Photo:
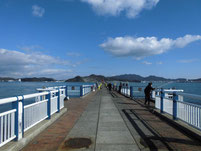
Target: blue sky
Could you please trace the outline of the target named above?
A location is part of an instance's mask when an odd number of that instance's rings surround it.
[[[29,77],[40,76],[52,77],[56,79],[67,79],[78,75],[85,76],[91,74],[99,74],[109,76],[124,74],[138,74],[142,76],[154,75],[169,78],[201,78],[201,72],[200,68],[201,64],[201,0],[170,0],[166,1],[162,0],[0,0],[0,77]]]

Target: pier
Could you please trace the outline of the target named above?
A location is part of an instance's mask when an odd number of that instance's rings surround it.
[[[150,150],[194,150],[196,151],[201,150],[201,142],[199,138],[200,132],[198,128],[194,128],[189,124],[179,122],[173,118],[171,114],[163,112],[156,108],[153,102],[148,106],[144,106],[144,99],[135,98],[131,91],[125,88],[122,89],[122,94],[120,94],[115,91],[108,91],[103,85],[101,90],[93,91],[88,87],[87,96],[72,98],[68,101],[64,101],[64,108],[67,108],[67,112],[59,111],[63,113],[55,121],[44,130],[40,132],[37,136],[28,142],[23,147],[16,144],[14,150],[31,151],[53,151],[57,150],[59,151],[74,150],[103,151],[127,151]],[[11,141],[0,148],[0,150],[6,150],[11,146],[18,143],[18,141]],[[38,124],[29,129],[41,129],[41,124]],[[84,94],[82,90],[76,93],[81,93]],[[26,133],[25,131],[24,141],[26,138]],[[131,93],[134,97],[130,97]],[[52,118],[55,117],[53,113]],[[60,113],[55,113],[56,115]]]

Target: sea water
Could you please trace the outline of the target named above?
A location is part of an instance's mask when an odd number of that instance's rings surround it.
[[[36,93],[39,92],[35,89],[39,88],[48,87],[58,86],[75,85],[86,85],[91,84],[91,83],[71,82],[0,82],[0,99],[11,97],[21,96],[23,95]],[[8,104],[6,104],[0,105],[0,113],[12,108],[12,104],[10,103]],[[25,100],[25,105],[33,103],[36,100],[32,99],[28,99],[30,100]]]
[[[70,85],[74,85],[91,84],[89,83],[70,82],[69,83],[63,82],[0,82],[0,99],[5,98],[23,95],[35,93],[37,93],[37,88],[48,87],[57,86]],[[180,89],[184,90],[185,93],[201,95],[201,83],[186,83],[168,82],[153,82],[153,87],[158,88],[173,88]],[[133,86],[140,87],[144,88],[148,83],[147,82],[145,83],[129,83],[129,86]],[[183,100],[192,103],[201,105],[201,101],[194,99],[187,99]],[[3,108],[1,104],[0,106],[0,111]]]

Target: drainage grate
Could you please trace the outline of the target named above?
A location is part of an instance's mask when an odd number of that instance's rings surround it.
[[[74,149],[83,148],[89,148],[89,147],[92,143],[91,139],[87,138],[71,138],[67,140],[66,140],[64,144],[64,148],[70,148]]]

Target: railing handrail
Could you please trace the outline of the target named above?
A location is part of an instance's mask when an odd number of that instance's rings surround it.
[[[20,96],[12,97],[1,99],[0,100],[0,105],[10,103],[17,101],[19,101],[23,99],[27,99],[36,97],[46,95],[50,93],[48,92],[39,92],[41,93],[36,93],[24,95]]]
[[[16,109],[13,109],[2,113],[0,113],[0,117],[1,117],[8,114],[15,112],[16,112]]]
[[[178,95],[185,96],[190,98],[194,98],[195,100],[195,98],[199,100],[201,100],[201,95],[192,94],[186,93],[177,93]]]
[[[27,105],[24,106],[25,109],[35,105],[40,104],[44,102],[47,102],[48,100],[49,99],[45,99],[45,100],[34,103]]]
[[[8,103],[14,102],[18,100],[17,97],[10,97],[8,98],[0,99],[0,105]]]
[[[159,89],[154,89],[156,90],[152,90],[156,92],[161,92],[161,91],[170,93],[177,92],[184,92],[184,90],[180,90],[172,89],[161,89],[163,90]]]

